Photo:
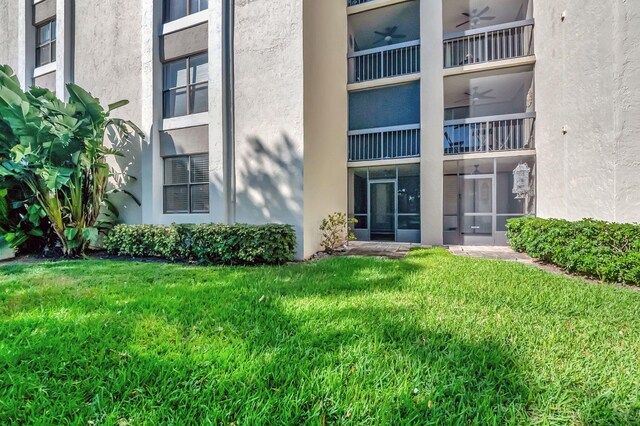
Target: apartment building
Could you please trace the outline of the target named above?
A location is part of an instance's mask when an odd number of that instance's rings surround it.
[[[319,222],[331,212],[344,211],[358,220],[354,231],[360,240],[411,242],[427,244],[506,245],[506,220],[525,215],[574,219],[589,217],[621,222],[640,222],[640,91],[639,69],[640,3],[617,0],[265,0],[0,0],[0,62],[13,66],[24,85],[48,87],[64,98],[66,82],[80,83],[106,104],[124,98],[132,102],[118,113],[137,122],[149,137],[122,145],[128,156],[114,161],[115,169],[137,179],[115,176],[142,200],[142,207],[123,197],[119,201],[123,220],[130,223],[281,222],[296,226],[300,258],[319,250]]]

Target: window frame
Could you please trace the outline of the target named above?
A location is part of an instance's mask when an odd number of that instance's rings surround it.
[[[208,192],[211,184],[209,179],[205,182],[192,182],[192,158],[206,156],[207,166],[209,162],[209,153],[197,153],[195,154],[190,154],[166,156],[162,158],[163,162],[163,214],[171,215],[182,214],[209,214],[211,209],[210,206],[210,197],[208,197],[207,210],[194,210],[192,204],[192,187],[197,187],[206,186]],[[187,158],[187,171],[188,183],[170,184],[166,182],[166,161],[172,159],[177,159],[180,158]],[[170,187],[187,187],[187,198],[188,210],[174,211],[167,211],[167,199],[166,188]],[[207,171],[209,172],[208,166]]]
[[[56,16],[35,26],[36,30],[35,53],[35,62],[36,68],[57,62],[55,56],[57,51],[55,48],[57,40],[56,33],[57,26],[56,21]],[[49,28],[49,38],[45,43],[40,43],[40,33],[47,25]],[[42,58],[38,51],[47,48],[49,52],[49,61],[39,63],[39,58]]]
[[[208,90],[209,78],[209,62],[208,51],[204,51],[192,54],[188,56],[179,58],[163,63],[163,89],[162,93],[163,109],[163,119],[167,119],[187,116],[198,113],[203,113],[208,112],[208,93],[207,96],[207,106],[205,110],[196,112],[192,112],[192,95],[198,87],[205,86],[205,90]],[[166,69],[170,65],[181,61],[186,61],[185,73],[186,71],[185,85],[168,88],[165,87],[167,78]],[[167,93],[176,92],[180,90],[185,90],[186,102],[186,113],[178,115],[167,115]],[[195,58],[201,57],[202,56],[207,56],[207,77],[206,81],[192,82],[191,79],[191,61]]]
[[[192,4],[197,3],[199,7],[204,0],[185,0],[185,14],[178,18],[170,19],[170,8],[172,0],[164,0],[163,5],[163,23],[167,23],[175,21],[196,13],[206,10],[208,10],[208,0],[207,1],[207,7],[203,9],[201,8],[196,12],[191,12],[191,8]]]

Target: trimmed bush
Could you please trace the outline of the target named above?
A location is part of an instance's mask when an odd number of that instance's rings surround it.
[[[543,261],[555,264],[571,272],[584,274],[604,281],[625,283],[640,284],[640,225],[611,223],[589,219],[573,222],[564,220],[525,217],[508,220],[508,238],[513,249],[530,255]]]
[[[246,225],[242,224],[232,225],[211,224],[195,225],[174,225],[169,226],[155,225],[117,225],[109,234],[105,242],[105,247],[109,253],[122,256],[143,257],[156,257],[172,260],[192,260],[205,264],[243,264],[247,265],[266,264],[280,264],[293,260],[296,244],[295,232],[290,225]]]

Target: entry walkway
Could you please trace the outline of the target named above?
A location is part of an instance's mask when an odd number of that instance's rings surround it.
[[[402,258],[413,248],[430,248],[430,246],[424,246],[417,244],[390,242],[376,242],[356,241],[350,243],[346,250],[342,255],[367,256],[380,256],[392,258]],[[449,246],[450,252],[458,256],[466,256],[478,258],[511,261],[530,264],[534,264],[533,259],[525,254],[516,252],[508,247],[484,246]]]
[[[402,243],[392,242],[377,242],[355,241],[349,243],[347,250],[342,254],[353,256],[379,256],[393,258],[403,258],[412,248],[419,247],[424,247],[419,244]]]
[[[450,246],[448,250],[455,255],[487,259],[493,259],[518,262],[530,264],[535,264],[532,258],[525,254],[516,252],[509,247],[487,246]]]

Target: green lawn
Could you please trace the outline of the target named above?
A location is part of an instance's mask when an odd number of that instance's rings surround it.
[[[406,259],[334,258],[315,263],[263,268],[214,268],[152,263],[77,261],[0,267],[0,424],[170,424],[445,424],[615,424],[640,422],[640,292],[608,286],[597,286],[517,264],[454,257],[443,250],[413,251]]]

